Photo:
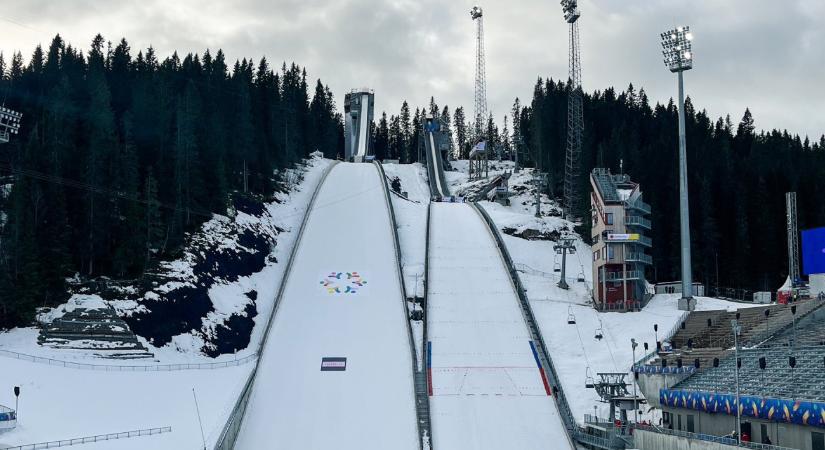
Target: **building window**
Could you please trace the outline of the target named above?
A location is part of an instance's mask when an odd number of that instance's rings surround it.
[[[602,250],[602,258],[603,260],[607,260],[607,246],[605,246]]]
[[[593,261],[598,261],[599,259],[599,251],[597,251],[593,253]]]
[[[606,213],[605,216],[605,221],[606,225],[613,225],[614,223],[613,213]]]
[[[607,260],[614,260],[615,258],[614,252],[614,248],[611,246],[607,246],[608,254]]]
[[[683,415],[679,414],[677,416],[677,430],[682,431],[682,416]]]
[[[695,433],[694,415],[687,415],[687,431],[691,433]]]
[[[825,434],[818,432],[811,432],[811,450],[825,450]]]

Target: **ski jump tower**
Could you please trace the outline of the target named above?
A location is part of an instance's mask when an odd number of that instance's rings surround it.
[[[581,64],[578,21],[581,15],[576,0],[561,0],[565,20],[569,25],[569,69],[567,142],[564,185],[564,207],[565,215],[568,220],[577,220],[581,201],[580,188],[580,166],[583,129],[583,93],[581,83]]]
[[[488,149],[486,131],[487,120],[486,75],[483,22],[483,9],[477,5],[470,10],[471,19],[476,23],[476,56],[475,79],[474,116],[473,140],[474,144],[470,154],[469,176],[471,180],[485,178],[488,170]]]
[[[370,130],[374,115],[374,91],[366,88],[353,90],[345,95],[344,107],[345,113],[345,161],[363,162],[373,157],[372,134]]]

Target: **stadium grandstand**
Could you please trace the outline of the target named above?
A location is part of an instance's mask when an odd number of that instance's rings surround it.
[[[652,352],[634,365],[638,383],[651,405],[658,405],[662,410],[661,430],[700,436],[731,436],[746,442],[809,450],[825,450],[825,329],[821,325],[825,315],[825,295],[789,304],[743,308],[736,311],[698,311],[686,315]],[[735,340],[734,323],[738,325],[739,333]]]

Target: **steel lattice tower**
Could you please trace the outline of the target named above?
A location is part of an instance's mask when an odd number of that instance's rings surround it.
[[[787,224],[788,254],[789,256],[789,276],[792,287],[796,287],[800,278],[799,255],[798,225],[797,222],[797,198],[795,192],[790,192],[786,194]]]
[[[471,179],[479,179],[486,176],[488,169],[488,160],[489,152],[487,134],[487,123],[488,117],[486,87],[486,67],[484,41],[483,14],[482,8],[476,4],[470,12],[471,18],[476,24],[476,56],[474,109],[475,121],[472,140],[476,145],[484,141],[483,152],[471,151],[469,171]]]
[[[562,0],[561,4],[563,8],[565,20],[569,25],[569,77],[567,139],[567,145],[565,163],[564,194],[565,214],[568,219],[578,219],[577,215],[580,202],[579,184],[582,146],[582,137],[584,129],[583,116],[583,93],[581,83],[581,62],[578,20],[581,14],[578,9],[577,0]]]
[[[472,18],[476,23],[476,51],[475,82],[474,115],[475,113],[475,131],[477,139],[482,139],[486,134],[486,124],[488,115],[487,110],[486,79],[486,68],[484,39],[483,12],[481,6],[474,6],[470,13]]]

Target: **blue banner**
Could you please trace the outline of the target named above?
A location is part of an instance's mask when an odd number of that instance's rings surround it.
[[[776,422],[819,427],[825,428],[825,403],[784,399],[769,398],[745,395],[740,397],[741,403],[741,415],[749,417]],[[689,409],[713,414],[717,413],[721,414],[736,415],[736,394],[660,389],[660,403],[664,406]]]

